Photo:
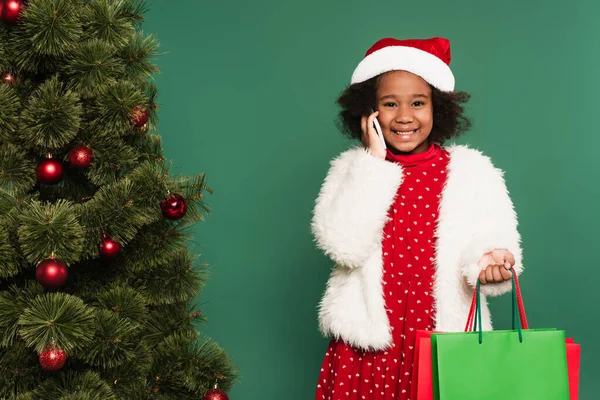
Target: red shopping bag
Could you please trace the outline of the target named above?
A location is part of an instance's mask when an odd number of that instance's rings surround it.
[[[415,351],[413,361],[413,367],[411,389],[411,393],[410,398],[416,400],[433,400],[432,383],[432,369],[431,348],[431,344],[430,340],[431,334],[441,332],[417,330],[416,334]]]
[[[419,374],[417,380],[417,400],[433,400],[433,381],[431,363],[432,365],[431,339],[429,337],[420,339],[421,345],[421,349],[419,362],[423,365],[428,365],[428,368],[423,368]]]
[[[569,379],[570,400],[578,400],[579,385],[580,365],[580,344],[576,344],[573,339],[569,338],[566,341],[566,350],[568,367]]]

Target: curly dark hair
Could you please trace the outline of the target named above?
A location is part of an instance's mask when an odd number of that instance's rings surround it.
[[[464,105],[470,100],[470,94],[461,91],[447,92],[442,91],[430,85],[432,92],[433,120],[433,127],[429,137],[430,141],[441,145],[449,139],[458,137],[467,131],[471,126],[471,120],[464,115]],[[372,109],[376,109],[376,91],[382,74],[366,81],[348,86],[341,94],[336,101],[341,108],[338,116],[337,127],[345,135],[351,138],[360,140],[362,135],[361,126],[361,117],[370,114]]]

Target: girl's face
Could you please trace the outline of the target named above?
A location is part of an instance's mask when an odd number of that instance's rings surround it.
[[[391,151],[395,153],[420,153],[428,150],[429,146],[428,138],[433,128],[433,113],[431,88],[427,82],[417,75],[404,71],[392,71],[381,76],[376,93],[378,117],[384,137]]]

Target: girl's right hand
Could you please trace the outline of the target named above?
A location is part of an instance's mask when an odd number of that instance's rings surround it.
[[[378,158],[385,159],[386,157],[386,150],[378,137],[377,131],[375,129],[373,120],[378,116],[379,112],[377,111],[367,116],[363,116],[361,119],[361,125],[362,135],[361,140],[363,144],[369,151],[372,155]]]

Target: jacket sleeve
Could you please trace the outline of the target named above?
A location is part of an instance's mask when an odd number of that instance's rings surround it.
[[[372,156],[365,148],[354,148],[343,153],[331,162],[331,166],[318,195],[314,209],[311,227],[318,247],[337,263],[352,268],[361,266],[373,251],[381,244],[383,227],[388,220],[388,210],[394,199],[402,177],[401,166]]]
[[[477,183],[478,189],[474,199],[473,216],[473,236],[464,248],[461,255],[462,272],[470,286],[475,287],[480,273],[482,269],[478,264],[482,256],[495,249],[507,249],[514,255],[515,259],[514,271],[519,275],[523,271],[522,258],[522,252],[520,244],[521,239],[517,229],[518,225],[517,216],[503,177],[503,172],[493,166],[486,156],[485,162],[477,166],[485,171]],[[503,294],[511,290],[511,281],[482,285],[482,293],[489,296],[495,296]]]

